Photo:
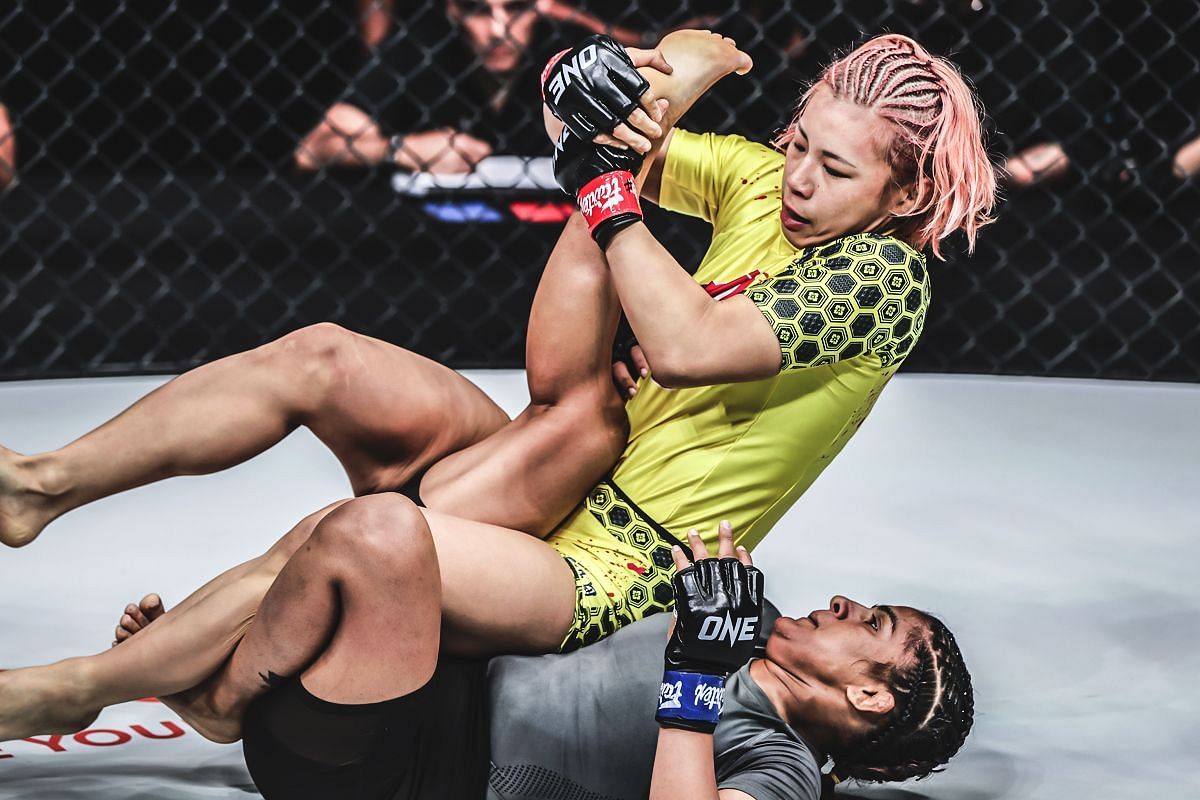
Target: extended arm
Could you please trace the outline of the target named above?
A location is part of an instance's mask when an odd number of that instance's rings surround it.
[[[753,796],[737,789],[717,789],[712,734],[665,728],[660,731],[653,770],[650,800],[754,800]]]
[[[388,140],[374,120],[362,110],[348,103],[337,103],[328,109],[322,121],[302,140],[295,153],[296,165],[304,169],[314,169],[326,165],[366,166],[383,162],[388,146]]]
[[[364,167],[390,160],[401,169],[434,173],[467,173],[481,160],[491,154],[491,145],[467,134],[448,129],[429,130],[404,135],[394,139],[385,134],[375,119],[356,106],[342,102],[334,105],[327,111],[323,120],[302,140],[295,153],[295,164],[302,169],[316,169],[326,166]]]
[[[705,546],[695,530],[688,534],[694,565],[690,565],[678,546],[672,553],[678,571],[674,581],[677,617],[670,631],[657,719],[661,723],[652,775],[650,800],[731,800],[751,797],[736,789],[717,790],[713,734],[722,712],[725,678],[749,659],[762,615],[762,580],[745,548],[734,549],[732,527],[723,521],[719,529],[718,561],[709,557]],[[754,634],[732,638],[729,643],[700,638],[705,624],[714,616],[752,625]],[[720,692],[704,691],[705,686],[720,685]]]

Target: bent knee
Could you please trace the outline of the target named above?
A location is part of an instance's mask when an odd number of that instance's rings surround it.
[[[570,402],[554,405],[531,405],[518,421],[538,431],[542,449],[553,451],[569,446],[569,461],[573,464],[586,466],[600,475],[615,463],[626,447],[630,430],[627,414],[619,399],[613,404],[600,404],[596,402]]]
[[[623,451],[629,437],[630,427],[624,403],[616,391],[610,385],[606,385],[603,391],[592,391],[570,398],[554,407],[554,411],[562,427],[564,437],[575,447],[583,447],[591,451],[609,454],[614,461]]]
[[[310,539],[316,547],[333,558],[345,558],[356,564],[386,566],[390,569],[401,567],[436,567],[436,555],[429,526],[421,510],[409,499],[399,494],[385,493],[358,498],[339,506],[318,523]]]
[[[264,355],[287,369],[290,376],[304,381],[307,386],[318,391],[342,383],[357,370],[362,361],[356,355],[360,342],[360,335],[334,323],[323,322],[304,327],[288,334],[262,348]]]
[[[258,560],[258,567],[264,572],[273,576],[277,574],[294,554],[308,541],[318,524],[333,511],[351,500],[345,499],[335,502],[305,517],[287,533],[282,537],[262,556]]]
[[[543,400],[534,397],[528,411],[537,416],[550,415],[564,426],[586,435],[594,434],[604,436],[618,435],[623,439],[628,437],[629,425],[624,400],[610,382],[604,381],[593,386],[581,387],[561,397]]]

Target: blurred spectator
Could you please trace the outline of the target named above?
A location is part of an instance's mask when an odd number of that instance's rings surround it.
[[[0,102],[0,191],[6,188],[14,181],[16,170],[16,149],[15,134],[12,127],[7,108],[4,104]]]
[[[1016,189],[1028,188],[1044,181],[1052,181],[1062,177],[1070,167],[1070,161],[1059,142],[1043,142],[1026,148],[1007,159],[1003,167],[1002,178],[1009,187]]]
[[[1196,138],[1186,144],[1178,150],[1174,158],[1173,171],[1176,178],[1180,180],[1190,180],[1200,172],[1200,138]]]
[[[358,0],[360,27],[362,40],[368,48],[375,48],[385,39],[391,28],[391,18],[395,0]]]
[[[543,8],[563,12],[564,4],[542,0],[445,0],[445,5],[399,22],[397,29],[358,74],[342,99],[327,110],[322,121],[302,141],[295,152],[295,164],[308,170],[328,165],[359,166],[390,163],[405,169],[442,173],[464,173],[493,152],[528,155],[550,154],[542,123],[538,72],[549,56],[590,32],[571,21],[579,16],[567,14],[565,23],[543,16]]]
[[[658,39],[657,31],[648,33],[631,27],[606,23],[596,16],[563,0],[537,0],[537,12],[547,19],[560,23],[574,25],[594,33],[606,33],[624,46],[649,47]],[[646,42],[649,35],[650,41]]]

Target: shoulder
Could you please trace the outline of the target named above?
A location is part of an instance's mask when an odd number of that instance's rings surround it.
[[[777,731],[764,731],[762,735],[748,742],[744,746],[717,754],[718,788],[739,790],[758,800],[818,800],[821,793],[821,773],[815,755],[805,744]]]
[[[928,273],[924,256],[908,244],[892,236],[873,233],[856,233],[805,249],[789,265],[787,272],[808,286],[818,283],[834,296],[850,296],[858,307],[874,308],[889,298],[922,306],[928,287]]]
[[[725,711],[714,740],[718,786],[722,789],[737,789],[759,800],[817,800],[820,794],[821,778],[817,757],[798,733],[784,722],[755,682],[747,666],[732,676],[727,688]]]
[[[804,249],[785,268],[747,290],[746,295],[768,318],[780,339],[783,369],[821,365],[871,352],[877,353],[884,368],[898,362],[911,348],[923,328],[931,292],[924,257],[911,246],[894,237],[872,233],[857,233]]]
[[[672,135],[668,158],[710,159],[720,171],[739,170],[756,167],[768,170],[782,168],[783,154],[761,143],[753,142],[738,134],[696,133],[677,127]]]
[[[798,261],[818,263],[830,270],[840,270],[864,267],[860,272],[864,277],[873,278],[878,273],[891,273],[892,282],[898,283],[902,277],[907,282],[922,284],[926,278],[926,262],[924,256],[910,245],[891,235],[874,233],[856,233],[844,236],[822,245],[814,246],[803,251]]]

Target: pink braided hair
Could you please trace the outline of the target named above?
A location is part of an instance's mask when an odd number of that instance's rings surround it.
[[[835,96],[870,109],[893,125],[894,134],[886,152],[897,185],[915,187],[917,201],[896,232],[919,250],[929,244],[935,257],[942,258],[940,242],[959,229],[965,233],[969,250],[973,253],[978,229],[991,222],[996,192],[996,174],[984,148],[979,103],[955,65],[931,54],[911,38],[893,33],[872,39],[829,66],[801,98],[796,120],[815,91],[824,84]],[[786,146],[794,136],[795,122],[773,142],[777,147]]]

